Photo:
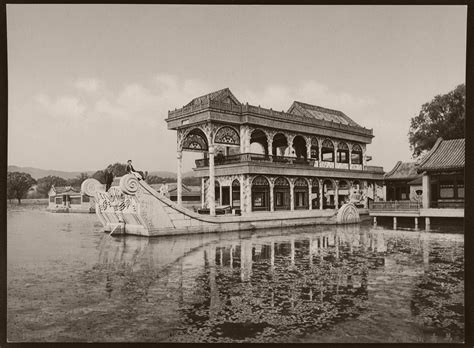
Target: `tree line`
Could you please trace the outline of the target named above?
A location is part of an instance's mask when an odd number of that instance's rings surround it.
[[[56,187],[66,186],[70,186],[74,188],[79,189],[83,181],[89,178],[93,178],[105,185],[105,173],[110,167],[115,177],[120,177],[126,174],[126,163],[118,163],[110,164],[103,170],[99,170],[90,176],[84,172],[74,178],[68,179],[51,175],[37,179],[32,178],[30,174],[22,172],[8,172],[7,179],[7,200],[17,199],[19,204],[21,204],[21,200],[25,198],[32,187],[36,184],[36,191],[31,198],[47,198],[50,190],[53,185]],[[148,172],[144,172],[145,181],[149,184],[175,183],[177,178],[167,177],[162,177],[154,175],[148,175]],[[200,179],[192,177],[183,178],[183,184],[188,185],[200,185]]]

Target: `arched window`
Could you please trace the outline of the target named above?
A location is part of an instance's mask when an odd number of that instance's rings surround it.
[[[317,160],[319,159],[319,146],[318,141],[316,138],[312,138],[311,141],[311,158]]]
[[[351,164],[362,164],[362,149],[359,144],[355,144],[352,148],[351,157]]]
[[[290,210],[290,186],[289,182],[286,178],[282,177],[277,177],[274,183],[274,210]]]
[[[345,142],[341,142],[338,144],[337,155],[337,162],[340,163],[349,163],[349,150],[348,146]]]
[[[322,144],[321,155],[322,157],[322,161],[330,162],[334,162],[334,146],[333,142],[328,139],[325,139]]]
[[[270,205],[269,204],[269,193],[270,188],[268,180],[262,176],[258,176],[253,179],[252,184],[252,210],[254,211],[269,210]]]
[[[309,192],[308,191],[308,184],[306,180],[302,178],[298,178],[295,182],[294,186],[294,205],[295,209],[308,209]]]
[[[233,207],[238,206],[240,206],[240,184],[239,180],[235,179],[232,183],[232,188],[231,186],[232,192],[232,200],[231,204]]]
[[[302,136],[298,135],[294,137],[293,143],[293,147],[295,151],[295,156],[299,159],[307,159],[307,152],[306,141]]]

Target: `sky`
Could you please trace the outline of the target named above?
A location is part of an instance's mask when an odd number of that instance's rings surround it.
[[[8,164],[69,171],[103,170],[108,164],[132,159],[136,169],[152,171],[161,170],[176,172],[176,131],[168,130],[165,119],[169,110],[182,107],[195,97],[228,87],[240,101],[276,110],[287,110],[294,100],[340,110],[364,127],[373,129],[374,137],[366,152],[374,159],[367,164],[383,166],[385,171],[392,169],[396,162],[412,160],[407,136],[411,118],[418,114],[423,104],[465,82],[466,30],[467,6],[250,6],[166,5],[65,5],[7,4],[8,89]],[[191,171],[197,154],[183,153],[183,171]]]

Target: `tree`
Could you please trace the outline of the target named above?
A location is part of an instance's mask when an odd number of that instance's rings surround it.
[[[36,181],[32,178],[30,174],[22,172],[8,172],[7,179],[7,184],[9,197],[18,199],[18,204],[21,204],[21,200],[26,194],[32,185],[36,184]]]
[[[66,186],[67,184],[67,180],[63,178],[57,176],[53,176],[49,175],[49,176],[41,178],[37,180],[37,189],[38,193],[39,193],[45,197],[47,197],[47,195],[52,185],[56,187],[62,186]]]
[[[84,181],[89,178],[88,174],[84,172],[83,172],[75,178],[67,180],[67,184],[72,187],[80,187],[83,181]]]
[[[418,157],[426,151],[431,149],[439,137],[447,139],[465,138],[465,85],[461,84],[452,91],[443,95],[438,95],[430,102],[423,104],[420,112],[418,116],[412,118],[408,135],[411,150],[414,158]]]

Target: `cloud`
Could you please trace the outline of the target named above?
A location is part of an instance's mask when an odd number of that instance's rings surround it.
[[[74,84],[75,87],[80,90],[90,93],[94,93],[104,88],[103,82],[97,79],[93,78],[79,78]]]
[[[87,107],[80,99],[74,96],[63,96],[56,98],[58,99],[53,100],[48,96],[44,94],[40,94],[35,97],[36,101],[42,109],[44,111],[48,114],[54,117],[78,118],[84,115]]]
[[[300,83],[294,87],[289,87],[284,85],[276,84],[268,85],[262,91],[246,90],[241,94],[249,103],[276,110],[287,110],[293,101],[300,101],[324,107],[331,108],[347,112],[356,112],[373,105],[377,103],[373,98],[357,96],[344,92],[338,92],[332,91],[329,87],[314,80],[307,80]]]
[[[132,158],[136,160],[137,166],[144,170],[176,170],[176,137],[174,132],[168,130],[166,124],[167,111],[181,107],[194,98],[216,90],[223,87],[213,85],[206,81],[194,79],[181,79],[174,75],[166,74],[157,74],[147,81],[131,81],[114,90],[105,88],[105,83],[94,79],[79,79],[72,84],[75,88],[64,95],[55,95],[37,94],[31,109],[42,113],[32,124],[28,119],[33,112],[25,112],[24,123],[28,128],[17,126],[14,130],[14,135],[26,131],[31,134],[29,139],[35,139],[38,144],[46,144],[38,147],[36,156],[40,158],[42,153],[50,153],[51,157],[44,158],[45,163],[55,158],[60,159],[70,155],[77,159],[84,158],[82,165],[78,163],[73,167],[101,168],[111,162]],[[334,91],[327,86],[312,80],[304,81],[293,87],[281,84],[270,84],[261,89],[231,90],[240,101],[278,110],[287,110],[293,100],[297,100],[344,111],[357,122],[363,125],[372,123],[362,122],[367,110],[376,102],[372,99],[344,92]],[[59,135],[58,142],[70,144],[64,148],[54,145],[47,145],[47,137],[43,141],[40,137],[46,137],[52,126]],[[194,166],[195,155],[187,153],[183,163],[185,172]],[[64,162],[47,164],[53,168],[60,168]],[[356,116],[351,112],[360,113],[361,117]],[[80,93],[85,90],[91,93]]]

